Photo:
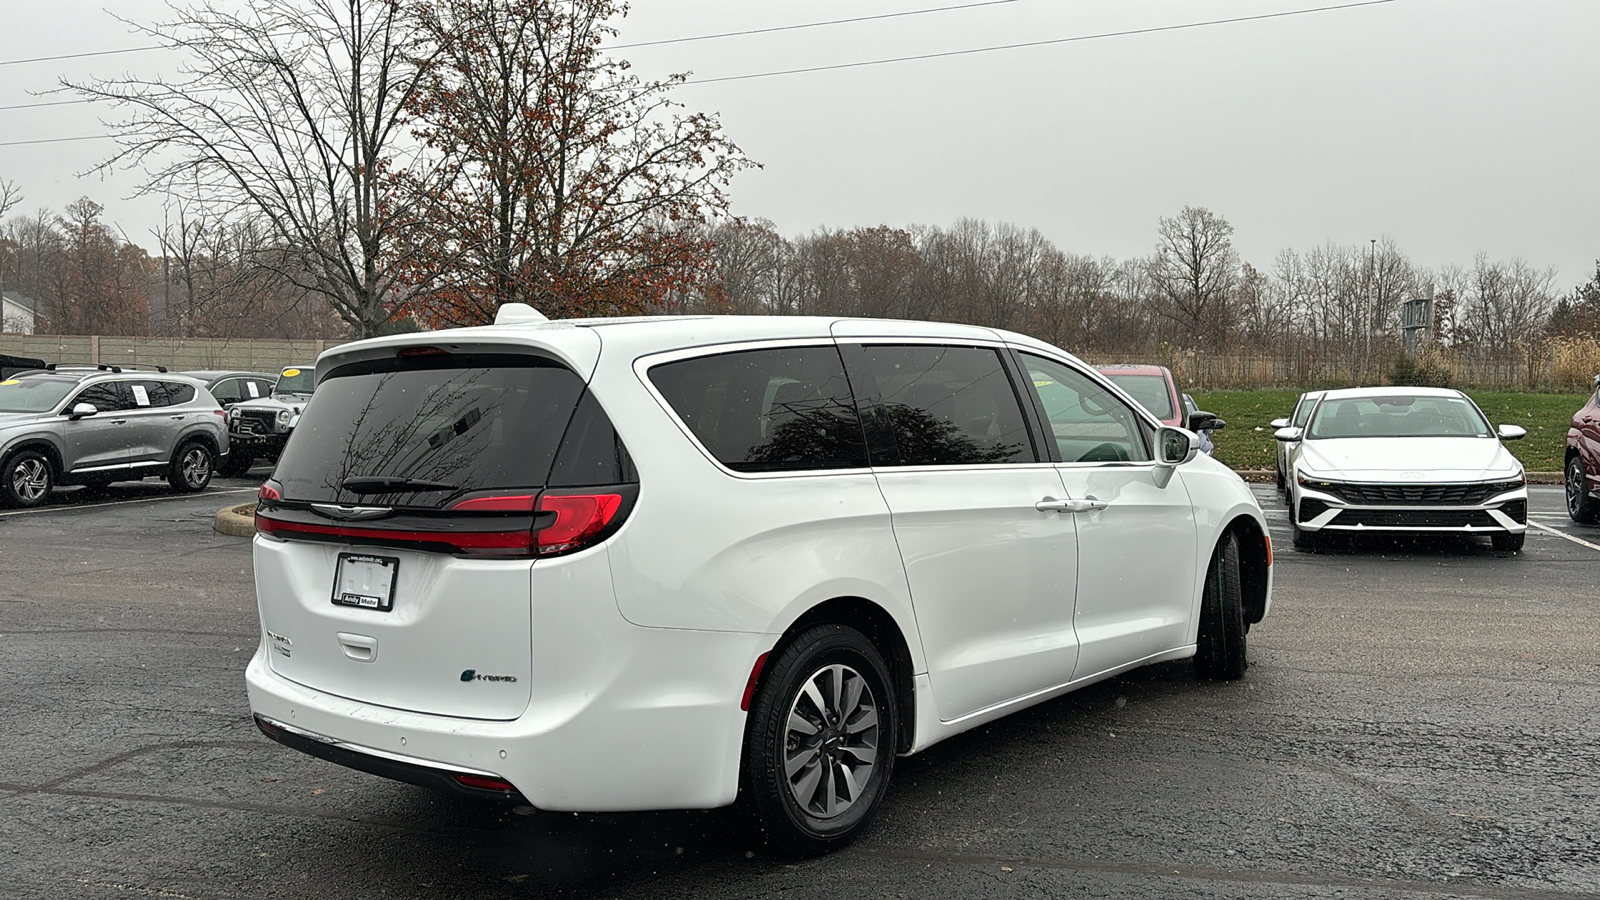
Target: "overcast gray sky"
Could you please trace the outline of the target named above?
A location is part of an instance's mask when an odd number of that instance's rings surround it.
[[[1593,274],[1600,237],[1600,0],[1404,0],[1340,11],[813,73],[728,81],[708,79],[1148,28],[1333,5],[1349,0],[1012,0],[983,7],[618,51],[646,78],[690,70],[697,81],[677,95],[688,107],[720,113],[727,134],[765,168],[739,175],[732,190],[735,213],[771,220],[790,237],[820,227],[946,225],[964,216],[1037,228],[1065,251],[1126,257],[1153,251],[1158,218],[1193,204],[1229,218],[1243,259],[1265,269],[1278,249],[1390,236],[1421,265],[1469,264],[1477,252],[1556,268],[1562,292]],[[636,0],[618,43],[650,41],[956,5],[974,0]],[[156,200],[129,200],[136,177],[78,177],[111,149],[108,141],[0,146],[0,176],[22,187],[29,211],[89,195],[135,241],[150,247],[162,213]],[[0,0],[0,61],[146,44],[104,10],[145,22],[160,17],[164,4],[155,0]],[[0,66],[0,107],[33,102],[60,77],[156,71],[173,61],[161,52]],[[91,106],[0,110],[0,143],[104,133]]]

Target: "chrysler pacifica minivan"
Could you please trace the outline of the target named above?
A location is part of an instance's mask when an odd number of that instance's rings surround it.
[[[1242,481],[1070,354],[1020,334],[952,324],[799,317],[677,317],[546,321],[530,308],[507,305],[494,326],[379,338],[338,346],[317,361],[318,387],[259,498],[254,556],[262,639],[246,675],[255,721],[272,739],[335,763],[464,795],[510,799],[545,810],[606,811],[746,806],[784,853],[823,852],[855,837],[883,798],[896,759],[995,718],[1141,665],[1190,658],[1202,678],[1235,679],[1246,671],[1246,630],[1269,611],[1271,552],[1262,512]]]

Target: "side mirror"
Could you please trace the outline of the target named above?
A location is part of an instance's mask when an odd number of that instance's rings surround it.
[[[1207,431],[1216,429],[1222,421],[1213,413],[1201,411],[1190,412],[1188,430],[1195,432]]]
[[[1189,431],[1171,426],[1163,426],[1157,431],[1158,463],[1164,466],[1175,466],[1184,464],[1195,458],[1198,453],[1199,443],[1196,436]]]
[[[1296,442],[1302,440],[1304,435],[1304,429],[1296,427],[1285,427],[1275,431],[1274,436],[1277,441],[1284,442]]]
[[[1593,384],[1596,388],[1600,388],[1600,374],[1597,374],[1594,378]]]
[[[1274,431],[1285,428],[1290,426],[1291,422],[1290,418],[1279,418],[1271,421],[1268,426],[1274,430]]]
[[[75,421],[79,419],[96,415],[99,409],[93,404],[86,402],[79,402],[73,406],[69,413],[69,420]]]
[[[1520,426],[1507,424],[1503,424],[1498,427],[1498,438],[1502,441],[1508,441],[1521,439],[1527,434],[1526,429]]]

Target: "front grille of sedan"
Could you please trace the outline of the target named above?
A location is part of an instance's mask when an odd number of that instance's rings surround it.
[[[1362,483],[1335,481],[1306,482],[1306,488],[1337,497],[1351,504],[1387,506],[1430,505],[1480,505],[1493,496],[1522,488],[1523,481],[1507,481],[1482,483],[1414,484]]]
[[[1349,509],[1343,511],[1329,524],[1333,526],[1353,527],[1357,526],[1399,528],[1462,528],[1466,527],[1503,528],[1485,510],[1417,509]]]

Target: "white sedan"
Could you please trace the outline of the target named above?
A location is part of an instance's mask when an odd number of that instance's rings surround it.
[[[1480,534],[1490,536],[1495,550],[1520,551],[1527,528],[1527,492],[1523,466],[1501,443],[1524,437],[1525,429],[1510,424],[1493,428],[1473,401],[1457,390],[1414,387],[1337,389],[1324,394],[1304,428],[1286,427],[1274,433],[1279,442],[1302,442],[1293,458],[1288,497],[1294,545],[1304,548],[1323,533],[1404,532]]]

